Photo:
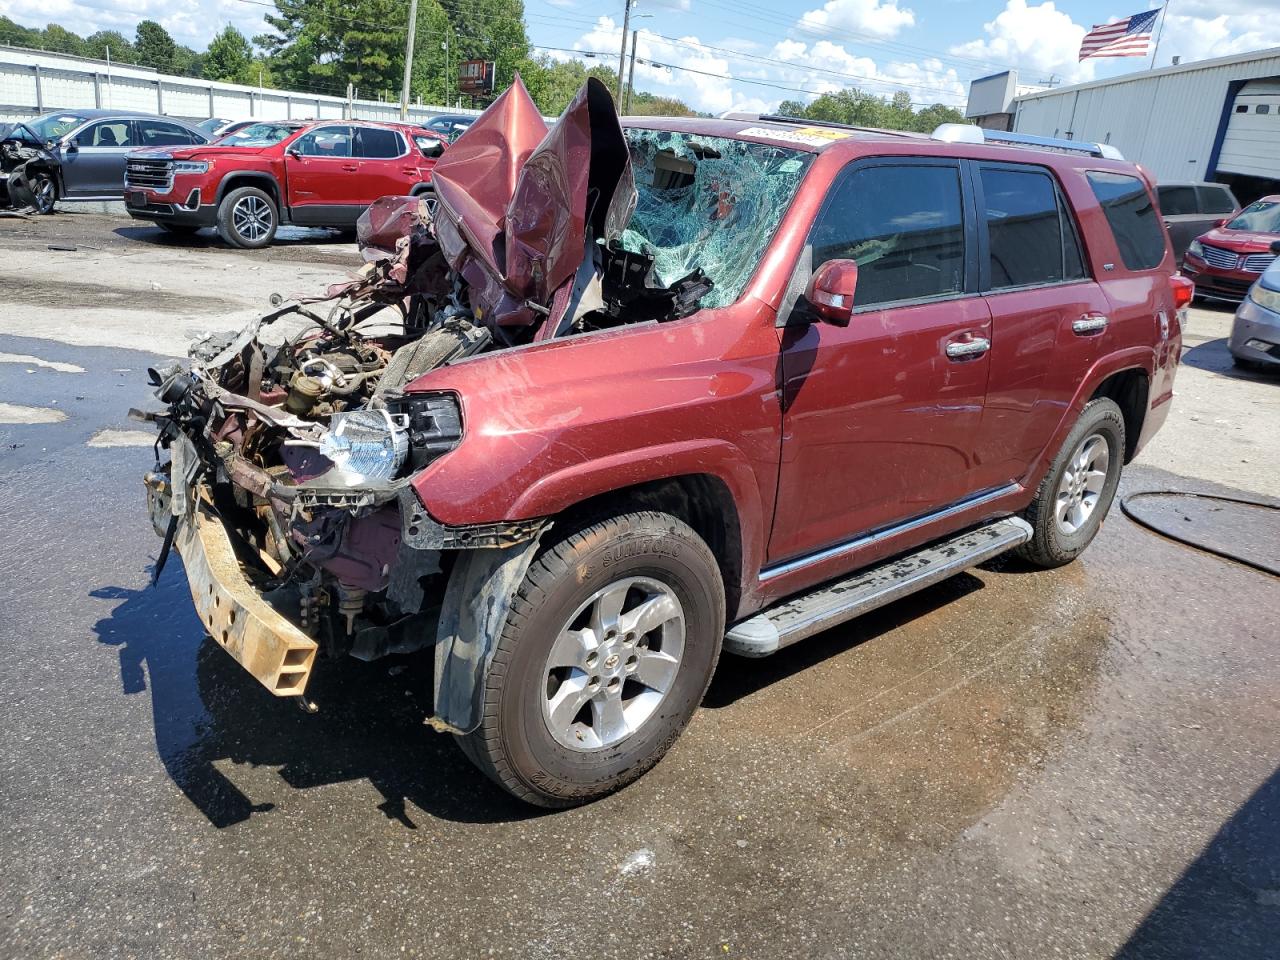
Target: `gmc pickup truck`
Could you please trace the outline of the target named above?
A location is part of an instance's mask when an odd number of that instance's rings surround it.
[[[560,807],[597,798],[638,778],[664,755],[696,710],[722,652],[760,658],[1008,550],[1043,568],[1072,562],[1090,544],[1111,504],[1121,471],[1167,418],[1190,283],[1177,276],[1148,176],[1104,145],[1024,138],[947,125],[930,136],[813,124],[779,117],[619,120],[606,88],[591,79],[550,131],[518,81],[452,146],[434,169],[436,206],[390,198],[371,208],[364,239],[387,254],[317,305],[285,302],[239,335],[194,344],[191,363],[152,373],[164,412],[148,414],[170,456],[145,478],[153,525],[181,554],[198,614],[213,637],[274,695],[304,697],[312,666],[434,647],[434,727],[452,734],[478,768],[530,803]],[[310,325],[281,342],[270,326],[287,317]]]
[[[447,145],[443,139],[413,125],[337,120],[333,121],[264,121],[247,126],[204,147],[138,149],[128,156],[124,181],[124,201],[131,218],[153,221],[169,232],[187,236],[205,227],[215,227],[225,243],[246,249],[270,245],[281,223],[350,229],[373,201],[387,195],[430,195],[431,170]]]

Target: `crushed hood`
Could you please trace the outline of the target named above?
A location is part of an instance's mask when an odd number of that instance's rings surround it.
[[[628,150],[611,96],[600,81],[590,78],[549,132],[518,75],[514,82],[449,149],[434,167],[432,176],[437,197],[436,234],[447,262],[471,283],[484,318],[501,326],[528,326],[566,306],[573,281],[594,243],[619,236],[633,212],[636,196]]]

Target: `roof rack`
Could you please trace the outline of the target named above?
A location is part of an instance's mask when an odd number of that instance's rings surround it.
[[[809,119],[777,114],[766,114],[730,111],[719,115],[719,119],[746,121],[759,121],[819,127],[826,127],[861,132],[908,137],[919,137],[924,135],[907,131],[853,125],[830,121]]]
[[[933,130],[932,139],[944,142],[978,144],[986,143],[1076,153],[1083,153],[1097,157],[1118,160],[1125,159],[1117,148],[1109,144],[1064,139],[985,129],[972,124],[944,123]]]

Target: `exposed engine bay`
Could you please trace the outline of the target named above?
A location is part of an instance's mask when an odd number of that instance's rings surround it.
[[[365,265],[354,278],[315,296],[275,302],[273,310],[235,335],[207,336],[190,346],[190,364],[150,372],[165,412],[136,414],[156,424],[171,458],[148,477],[153,524],[166,541],[157,576],[180,523],[196,510],[212,511],[229,533],[236,556],[260,593],[329,654],[371,658],[430,645],[448,572],[458,550],[511,546],[535,538],[545,524],[531,520],[454,529],[433,521],[410,487],[410,478],[462,441],[464,426],[458,397],[417,383],[434,369],[504,349],[631,324],[672,321],[738,297],[785,207],[771,197],[792,194],[810,158],[781,148],[659,131],[623,131],[606,88],[591,79],[549,131],[518,79],[444,155],[433,171],[436,206],[422,199],[386,197],[369,207],[358,224]],[[712,279],[695,260],[708,242],[722,246],[721,277]]]

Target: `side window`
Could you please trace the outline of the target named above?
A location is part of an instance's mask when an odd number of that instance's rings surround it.
[[[997,289],[1076,280],[1084,275],[1074,228],[1061,202],[1053,179],[1046,171],[1034,169],[1018,170],[983,165],[980,174],[984,198],[984,213],[989,240],[990,288]]]
[[[852,259],[860,267],[854,307],[957,294],[963,291],[965,252],[962,196],[958,166],[913,164],[864,166],[839,179],[811,234],[813,268],[831,259]]]
[[[138,136],[142,146],[188,145],[194,141],[190,134],[182,128],[174,124],[144,119],[135,122],[138,132]]]
[[[299,138],[294,145],[297,151],[305,156],[337,158],[347,158],[352,157],[351,128],[344,126],[318,127]]]
[[[404,152],[404,145],[398,133],[388,129],[368,127],[369,128],[356,128],[354,139],[356,157],[372,159],[382,159],[398,157]]]
[[[1108,172],[1092,171],[1086,174],[1091,187],[1103,210],[1112,231],[1125,266],[1131,270],[1153,269],[1161,263],[1165,254],[1165,240],[1154,206],[1143,182],[1136,177]]]
[[[1216,215],[1226,215],[1234,212],[1239,207],[1234,197],[1226,187],[1216,185],[1198,186],[1202,211],[1207,214]]]
[[[1197,200],[1195,188],[1191,186],[1160,186],[1157,191],[1161,212],[1167,216],[1194,214],[1198,212]]]
[[[132,134],[131,123],[126,120],[112,120],[93,124],[76,137],[77,143],[82,147],[118,147],[135,146]]]

